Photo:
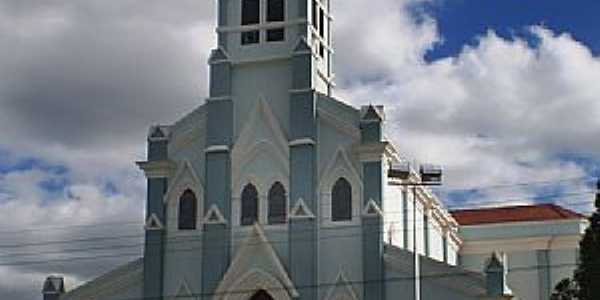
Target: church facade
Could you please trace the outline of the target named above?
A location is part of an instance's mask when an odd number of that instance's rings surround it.
[[[429,189],[422,187],[407,188],[407,184],[421,180],[418,170],[409,170],[410,176],[400,184],[389,176],[390,167],[406,161],[386,135],[384,107],[369,105],[357,109],[333,97],[334,87],[331,0],[218,0],[218,44],[209,58],[210,76],[209,95],[204,104],[174,124],[153,126],[148,133],[148,160],[138,163],[148,180],[144,257],[69,292],[55,286],[56,278],[46,283],[44,294],[45,300],[196,299],[284,300],[343,299],[508,299],[503,263],[490,253],[485,272],[471,272],[458,267],[458,253],[462,242],[458,232],[458,224]]]

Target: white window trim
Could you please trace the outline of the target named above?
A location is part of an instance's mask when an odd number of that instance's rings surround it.
[[[328,167],[321,177],[322,179],[319,185],[321,213],[321,226],[325,228],[333,227],[356,226],[361,224],[361,214],[363,207],[362,203],[363,199],[362,194],[363,189],[362,184],[362,179],[351,163],[344,149],[341,146],[336,152]],[[350,184],[352,188],[352,219],[349,221],[332,221],[332,191],[334,184],[341,178],[345,178]],[[341,163],[336,163],[341,160]]]
[[[195,234],[196,231],[201,230],[202,224],[202,216],[204,216],[204,188],[190,161],[184,160],[168,188],[163,199],[164,204],[166,205],[167,227],[167,232],[172,234],[185,235]],[[179,210],[179,202],[181,197],[186,190],[190,190],[195,194],[197,203],[196,204],[196,230],[178,230]]]

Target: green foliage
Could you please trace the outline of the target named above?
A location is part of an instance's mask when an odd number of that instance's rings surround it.
[[[598,194],[596,198],[596,212],[589,218],[590,225],[580,243],[580,260],[578,268],[575,272],[575,281],[578,287],[577,299],[582,300],[596,300],[600,299],[600,194]]]
[[[564,279],[560,282],[559,282],[555,288],[555,290],[551,296],[550,300],[575,300],[578,292],[577,289],[575,282],[568,278]]]

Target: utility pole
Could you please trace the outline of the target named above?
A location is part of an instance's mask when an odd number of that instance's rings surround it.
[[[419,167],[419,173],[413,170],[410,163],[404,163],[402,164],[392,165],[388,173],[388,177],[395,180],[390,182],[391,185],[400,186],[404,187],[408,189],[412,189],[413,201],[413,210],[412,214],[413,220],[413,243],[412,248],[414,260],[413,258],[414,292],[414,300],[420,300],[421,288],[420,277],[420,257],[418,253],[417,242],[417,195],[417,191],[419,187],[441,186],[443,172],[441,167],[430,165],[423,165]],[[428,230],[426,224],[423,224],[423,230]],[[424,247],[427,247],[428,242],[424,241]],[[424,219],[424,223],[429,221],[425,218]],[[408,244],[404,246],[408,248]]]

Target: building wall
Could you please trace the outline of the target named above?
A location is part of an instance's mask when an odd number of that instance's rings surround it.
[[[473,271],[482,272],[491,253],[496,252],[501,254],[506,260],[508,267],[507,283],[509,287],[519,299],[548,300],[550,294],[558,282],[565,278],[572,276],[577,262],[578,242],[583,231],[582,220],[532,222],[524,224],[515,223],[503,224],[496,224],[461,227],[461,233],[465,238],[460,260],[462,266]]]

